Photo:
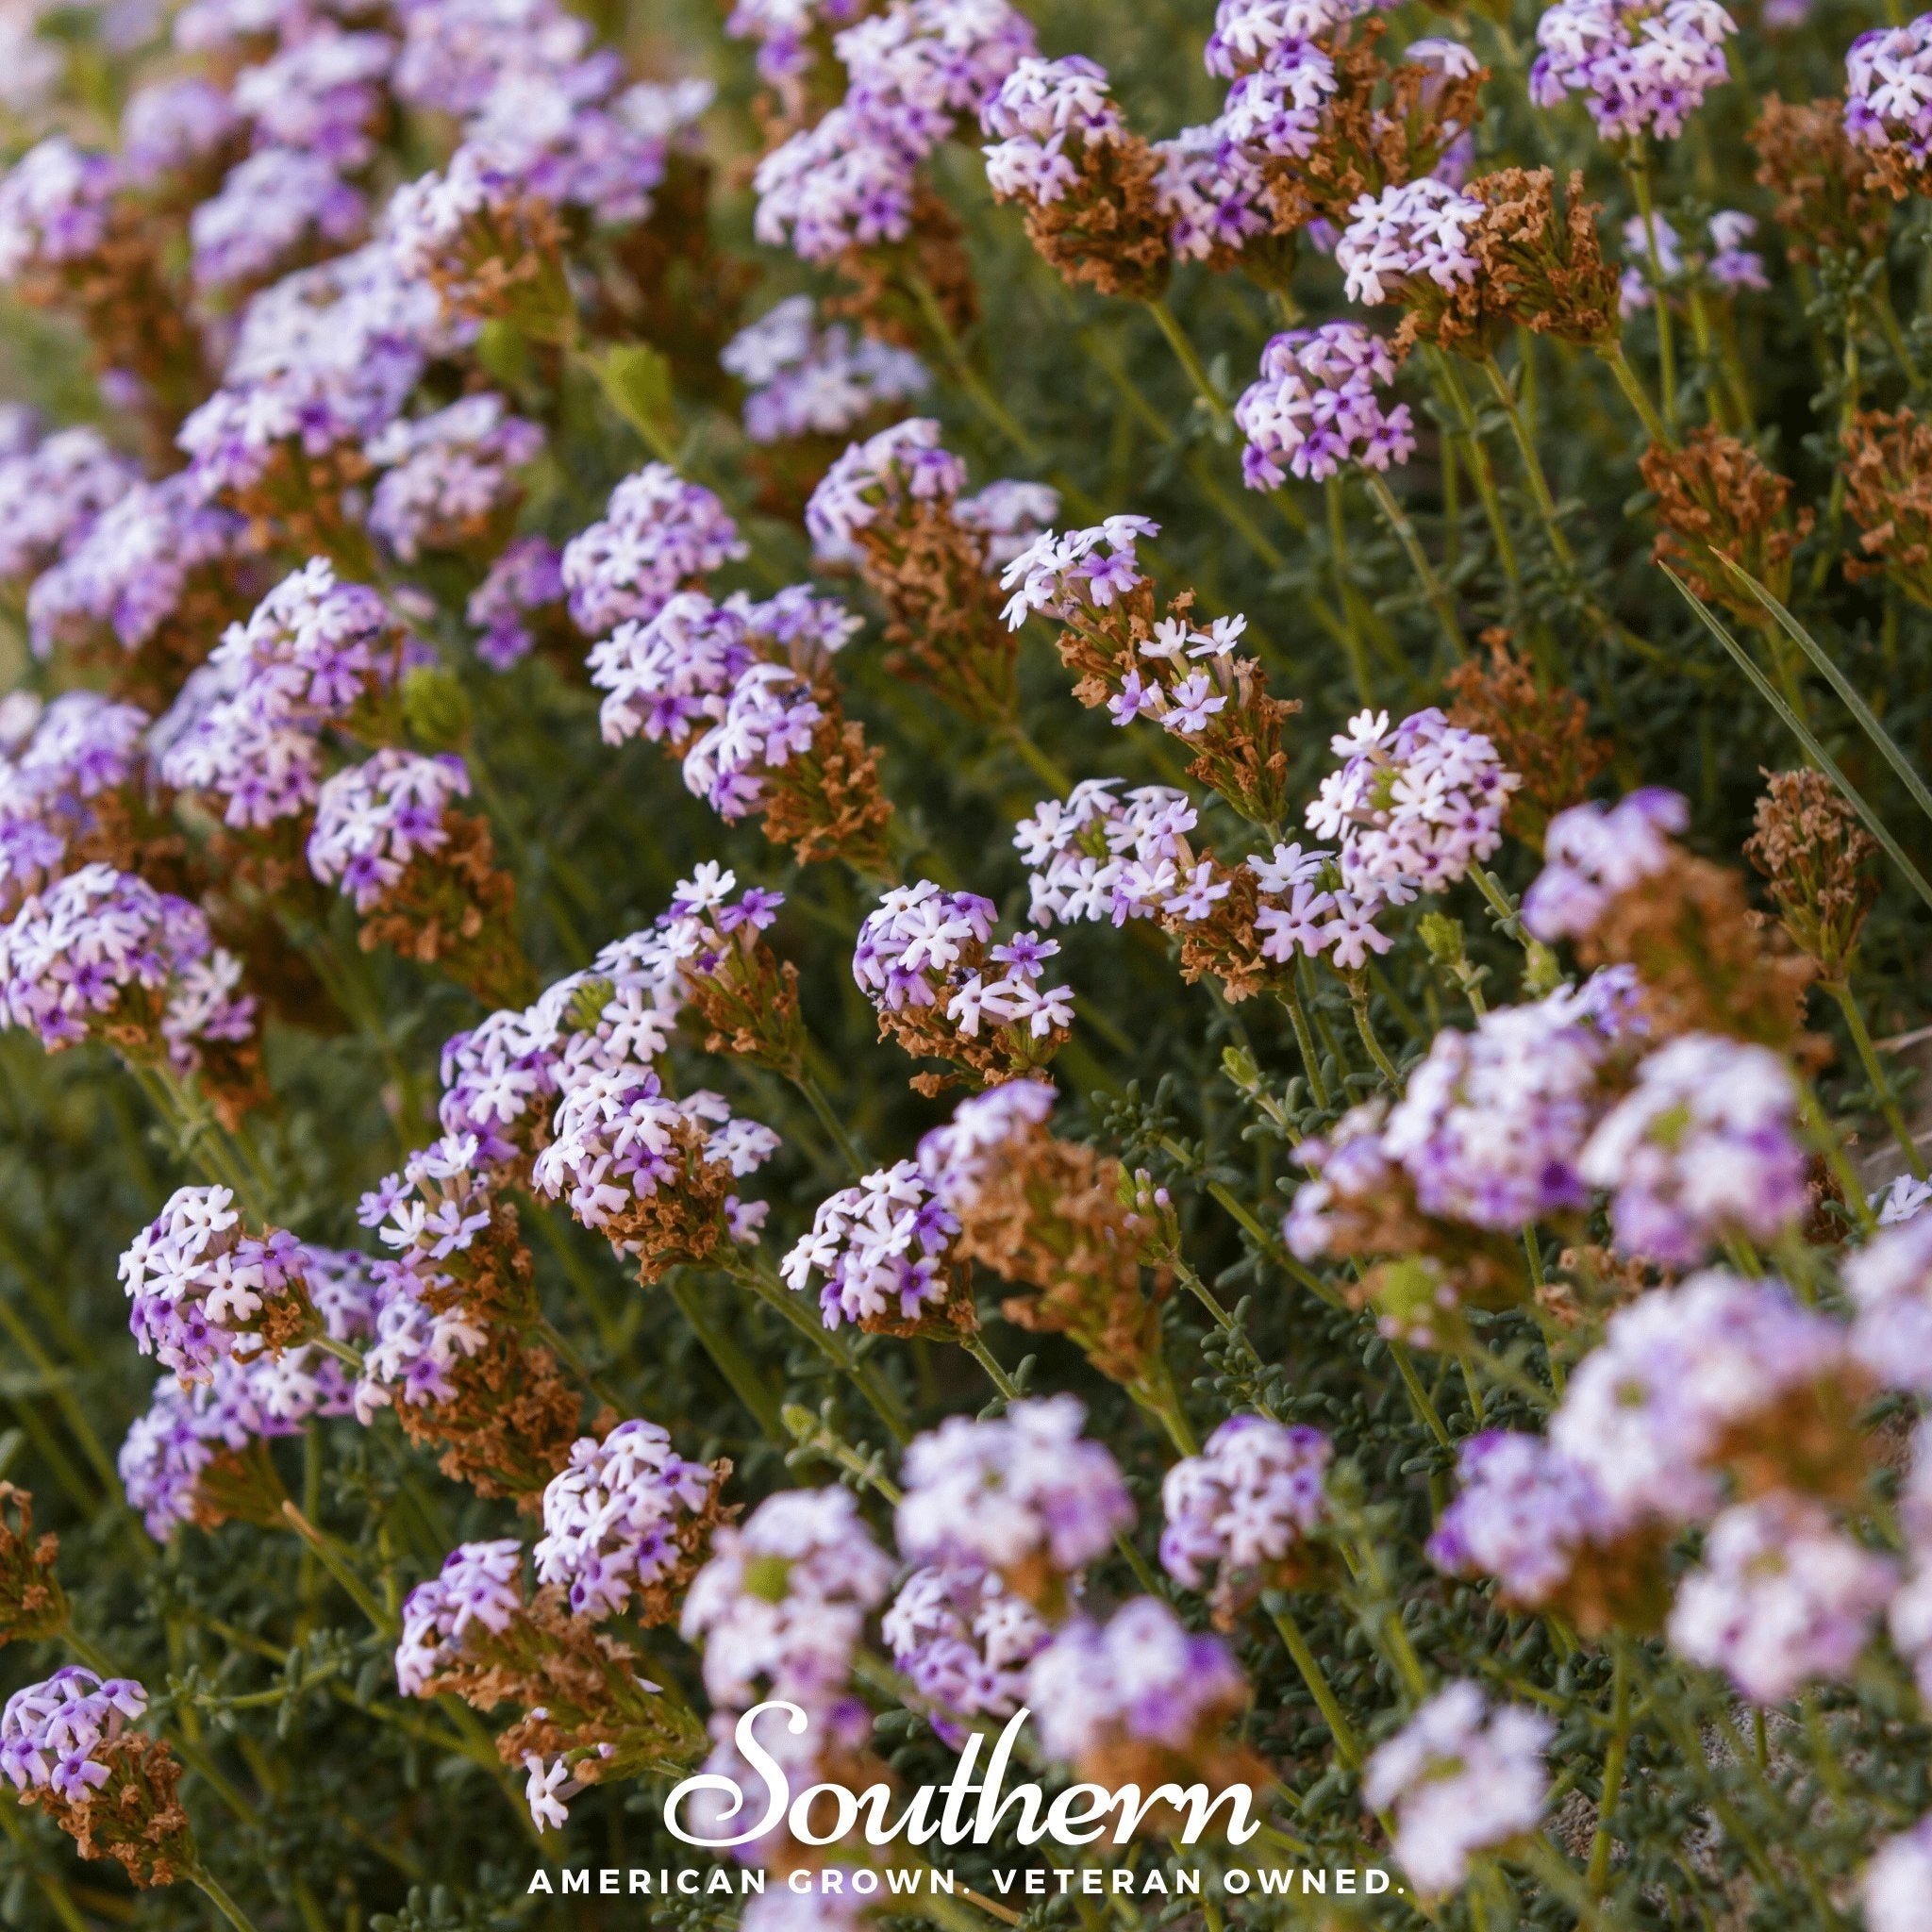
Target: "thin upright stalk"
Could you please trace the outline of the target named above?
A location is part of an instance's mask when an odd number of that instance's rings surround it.
[[[1545,527],[1554,556],[1567,568],[1574,567],[1574,555],[1557,520],[1557,507],[1533,438],[1520,409],[1513,386],[1491,353],[1482,358],[1486,375],[1508,421],[1531,494]]]
[[[1366,648],[1362,639],[1359,598],[1349,577],[1349,557],[1346,529],[1339,478],[1329,478],[1325,491],[1331,560],[1344,622],[1344,646],[1360,705],[1373,708],[1374,701]]]
[[[1313,1697],[1333,1736],[1338,1755],[1350,1770],[1358,1770],[1363,1760],[1360,1742],[1318,1658],[1302,1633],[1290,1609],[1286,1607],[1270,1613],[1274,1626]]]
[[[1506,578],[1513,590],[1520,589],[1522,575],[1489,458],[1473,405],[1451,355],[1438,348],[1429,353],[1439,390],[1446,397],[1460,427],[1468,469],[1477,490]]]
[[[251,1921],[218,1880],[201,1865],[197,1864],[188,1870],[186,1875],[214,1905],[236,1932],[257,1932]]]
[[[1393,1093],[1399,1094],[1401,1091],[1400,1075],[1382,1046],[1374,1031],[1369,1009],[1369,991],[1366,981],[1358,982],[1351,979],[1348,990],[1357,1029],[1371,1058]]]
[[[1624,394],[1641,423],[1645,433],[1651,441],[1667,448],[1675,446],[1676,439],[1660,417],[1641,381],[1630,365],[1618,340],[1597,346],[1596,353],[1610,370]]]
[[[1217,390],[1188,336],[1163,300],[1157,298],[1143,304],[1154,318],[1197,392],[1207,404],[1218,423],[1226,425],[1233,421],[1229,405]]]
[[[1879,1058],[1854,992],[1846,979],[1832,979],[1822,982],[1824,990],[1839,1006],[1883,1116],[1906,1158],[1915,1178],[1924,1181],[1927,1174],[1926,1164],[1907,1124]]]
[[[1442,635],[1458,661],[1466,659],[1469,651],[1449,593],[1428,559],[1412,523],[1380,473],[1363,466],[1361,475],[1383,515],[1407,556],[1412,568],[1437,617]]]
[[[1674,325],[1664,287],[1660,245],[1647,162],[1640,155],[1628,163],[1627,174],[1642,222],[1646,246],[1646,264],[1653,295],[1653,311],[1657,320],[1660,383],[1664,420],[1674,441],[1677,425],[1676,403],[1676,372]]]
[[[1291,975],[1280,980],[1274,989],[1277,996],[1289,1013],[1304,1065],[1311,1096],[1318,1107],[1325,1109],[1330,1103],[1306,1012]]]

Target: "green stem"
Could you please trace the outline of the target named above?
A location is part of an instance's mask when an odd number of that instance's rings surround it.
[[[1466,465],[1476,487],[1506,578],[1513,591],[1521,588],[1520,569],[1486,447],[1483,442],[1474,409],[1451,356],[1439,348],[1428,352],[1439,389],[1446,396],[1458,422],[1465,445]]]
[[[1506,412],[1532,496],[1543,524],[1555,557],[1567,568],[1574,568],[1574,556],[1557,520],[1557,507],[1531,433],[1520,410],[1515,391],[1492,354],[1485,353],[1483,366],[1491,389]]]
[[[851,1380],[899,1443],[909,1441],[909,1429],[898,1397],[878,1375],[873,1364],[858,1359],[841,1334],[827,1329],[802,1298],[769,1273],[769,1264],[761,1251],[754,1250],[750,1261],[741,1267],[726,1262],[729,1271],[786,1321]]]
[[[235,1932],[257,1932],[251,1921],[218,1880],[203,1867],[198,1864],[189,1869],[186,1875],[213,1903]]]
[[[1611,1823],[1619,1799],[1629,1736],[1629,1674],[1625,1641],[1619,1637],[1614,1652],[1612,1699],[1612,1736],[1606,1756],[1598,1810],[1598,1821],[1587,1869],[1587,1885],[1592,1897],[1601,1896],[1607,1884],[1612,1842]]]
[[[1358,983],[1351,978],[1348,990],[1357,1029],[1371,1058],[1393,1093],[1399,1095],[1401,1091],[1400,1076],[1381,1045],[1374,1028],[1369,1009],[1369,990],[1365,980]]]
[[[1363,1760],[1359,1740],[1313,1650],[1309,1646],[1289,1608],[1270,1612],[1274,1626],[1313,1697],[1334,1739],[1338,1755],[1350,1770],[1358,1770]]]
[[[1468,658],[1467,643],[1456,615],[1453,599],[1428,559],[1412,523],[1381,473],[1362,465],[1361,474],[1383,516],[1405,551],[1412,568],[1437,617],[1442,634],[1458,662]]]
[[[914,269],[906,275],[906,285],[948,362],[953,377],[990,423],[1030,462],[1040,466],[1045,459],[1045,451],[978,375],[956,335],[933,289],[923,274]]]
[[[1274,989],[1290,1016],[1307,1075],[1310,1094],[1318,1108],[1327,1109],[1329,1099],[1305,1010],[1291,975],[1280,980]]]
[[[1648,272],[1653,292],[1653,310],[1657,323],[1663,416],[1674,441],[1676,427],[1676,379],[1674,325],[1663,284],[1663,272],[1647,161],[1639,154],[1627,165],[1627,174],[1644,228]]]
[[[1218,424],[1226,425],[1232,422],[1230,407],[1214,385],[1191,342],[1163,299],[1155,298],[1143,304],[1154,318],[1197,392],[1208,405]]]
[[[809,1068],[802,1067],[791,1082],[807,1101],[820,1124],[838,1148],[851,1174],[857,1178],[867,1172],[866,1162],[837,1114],[818,1079]]]
[[[1339,477],[1331,477],[1324,488],[1332,564],[1344,621],[1344,644],[1359,704],[1373,708],[1374,701],[1366,648],[1361,636],[1359,600],[1350,580],[1345,520]]]
[[[732,1337],[712,1323],[696,1285],[675,1271],[664,1277],[666,1290],[717,1369],[769,1441],[781,1445],[787,1441],[777,1401]]]
[[[1880,1061],[1858,1004],[1847,979],[1823,981],[1824,988],[1840,1008],[1869,1081],[1872,1085],[1882,1114],[1905,1156],[1916,1179],[1926,1179],[1926,1166]]]
[[[1016,752],[1034,773],[1060,798],[1066,797],[1073,788],[1072,781],[1046,751],[1016,722],[1009,722],[1001,728],[1000,737]]]
[[[1419,1418],[1424,1422],[1443,1449],[1453,1448],[1452,1440],[1427,1391],[1417,1373],[1412,1357],[1406,1343],[1391,1339],[1387,1344]]]
[[[1639,419],[1651,441],[1666,448],[1674,447],[1676,440],[1661,419],[1637,374],[1630,365],[1619,341],[1614,340],[1596,348],[1596,353],[1609,369]]]
[[[386,1612],[357,1574],[348,1557],[336,1540],[311,1523],[291,1500],[283,1500],[282,1514],[381,1636],[393,1639],[398,1628],[395,1619]]]

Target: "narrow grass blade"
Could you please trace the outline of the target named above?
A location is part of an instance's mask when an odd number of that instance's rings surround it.
[[[1700,598],[1666,565],[1658,565],[1763,698],[1775,710],[1809,756],[1829,777],[1928,908],[1932,908],[1932,888],[1908,858],[1895,839],[1825,751],[1806,724],[1798,718],[1746,651],[1730,635]]]
[[[1926,818],[1932,819],[1932,793],[1912,764],[1831,657],[1776,597],[1727,557],[1713,553],[1767,609],[1828,682],[1899,776]]]

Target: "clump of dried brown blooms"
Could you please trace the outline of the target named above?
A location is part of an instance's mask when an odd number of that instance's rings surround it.
[[[1756,804],[1754,834],[1742,849],[1767,882],[1782,927],[1799,950],[1815,961],[1824,981],[1843,982],[1877,887],[1870,863],[1879,849],[1834,784],[1820,771],[1805,768],[1782,773],[1765,772],[1766,790]]]
[[[1846,559],[1845,575],[1853,580],[1883,573],[1911,601],[1932,608],[1932,428],[1907,408],[1894,412],[1860,411],[1844,436],[1845,507],[1860,529],[1859,556]]]
[[[1717,558],[1728,558],[1782,603],[1790,597],[1791,555],[1814,525],[1812,509],[1790,513],[1790,481],[1763,462],[1749,445],[1709,425],[1691,430],[1680,448],[1653,444],[1640,460],[1642,479],[1657,499],[1658,532],[1652,556],[1676,569],[1701,599],[1724,607],[1743,622],[1769,625],[1773,614]]]
[[[1844,133],[1842,99],[1833,96],[1804,104],[1767,99],[1748,138],[1760,158],[1755,179],[1777,197],[1774,213],[1786,231],[1786,251],[1795,259],[1810,263],[1828,254],[1852,254],[1865,260],[1876,257],[1885,247],[1892,197],[1890,188],[1874,170],[1872,151],[1853,146]]]

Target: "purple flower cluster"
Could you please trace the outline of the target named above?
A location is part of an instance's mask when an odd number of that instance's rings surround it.
[[[1265,180],[1255,156],[1229,134],[1224,121],[1184,128],[1176,136],[1152,144],[1158,165],[1154,190],[1169,224],[1169,242],[1176,258],[1187,260],[1208,260],[1224,252],[1238,253],[1251,239],[1266,233],[1271,225]]]
[[[1552,1449],[1585,1470],[1617,1522],[1692,1523],[1711,1515],[1723,1494],[1713,1464],[1729,1432],[1770,1411],[1786,1396],[1840,1372],[1846,1363],[1845,1333],[1837,1324],[1796,1304],[1782,1285],[1708,1270],[1673,1289],[1653,1291],[1610,1317],[1603,1342],[1574,1370],[1549,1431]]]
[[[1885,1387],[1932,1393],[1932,1217],[1921,1215],[1884,1226],[1865,1248],[1846,1259],[1842,1271],[1843,1282],[1857,1309],[1851,1336],[1851,1350],[1867,1371]]]
[[[40,710],[24,743],[10,756],[0,754],[0,906],[10,916],[26,893],[44,888],[60,871],[72,840],[94,824],[94,800],[135,780],[144,767],[143,737],[151,721],[138,707],[114,703],[95,692],[79,690],[62,693]]]
[[[1853,144],[1870,150],[1898,149],[1910,165],[1921,166],[1932,158],[1932,15],[1921,15],[1905,25],[1871,30],[1857,37],[1847,52],[1844,123],[1847,136]]]
[[[973,893],[948,891],[924,879],[911,886],[891,888],[860,926],[853,961],[854,979],[876,1008],[892,1013],[909,1008],[939,1009],[967,1037],[977,1037],[984,1019],[1039,1041],[1073,1024],[1073,995],[1068,986],[1042,989],[1046,959],[1058,952],[1058,943],[1024,930],[1006,943],[989,946],[995,911],[991,902]],[[1003,971],[991,977],[977,962],[982,954]]]
[[[682,767],[685,786],[694,795],[705,799],[728,824],[742,818],[758,808],[766,794],[770,774],[810,753],[816,729],[826,713],[813,695],[812,684],[789,665],[762,662],[750,664],[734,682],[717,722],[689,748]]]
[[[1235,420],[1247,442],[1242,454],[1243,475],[1250,489],[1278,488],[1288,472],[1302,479],[1325,480],[1351,460],[1379,471],[1407,460],[1415,446],[1412,418],[1406,403],[1387,409],[1375,392],[1393,381],[1397,364],[1386,342],[1357,323],[1336,322],[1274,336],[1262,353],[1259,378],[1245,391],[1235,406]]]
[[[1001,585],[1013,592],[1004,613],[1009,626],[1017,631],[1033,612],[1058,617],[1073,605],[1104,610],[1144,582],[1136,552],[1138,539],[1157,537],[1160,525],[1142,515],[1123,515],[1108,518],[1102,525],[1061,534],[1045,530],[1003,568]]]
[[[321,156],[276,145],[250,155],[229,173],[217,194],[196,206],[189,223],[196,289],[206,292],[265,280],[307,245],[325,244],[330,254],[359,239],[368,225],[368,199]]]
[[[255,1336],[268,1303],[293,1292],[307,1298],[302,1244],[288,1231],[270,1227],[261,1237],[244,1232],[231,1190],[216,1186],[191,1186],[176,1190],[157,1218],[139,1232],[120,1257],[118,1275],[131,1305],[129,1325],[142,1354],[152,1354],[184,1382],[207,1382],[221,1357],[251,1354],[259,1344]]]
[[[431,757],[384,747],[362,764],[345,769],[323,785],[317,797],[315,824],[305,847],[311,874],[353,899],[358,912],[374,911],[418,857],[440,849],[449,841],[442,819],[456,798],[468,796],[471,783],[462,760],[451,753]]]
[[[896,1664],[922,1695],[951,1719],[1005,1718],[1020,1707],[1026,1694],[1026,1666],[1050,1640],[1050,1627],[1024,1599],[1005,1589],[998,1577],[977,1565],[919,1568],[905,1582],[882,1620],[881,1631]]]
[[[559,550],[544,537],[527,536],[513,541],[491,564],[482,583],[471,595],[465,611],[469,623],[482,632],[475,646],[478,658],[493,671],[506,671],[529,654],[537,642],[532,616],[551,609],[562,613],[566,595]]]
[[[30,641],[36,656],[45,658],[57,644],[85,645],[106,637],[129,653],[142,648],[176,611],[194,573],[236,558],[245,548],[246,533],[242,520],[202,500],[196,480],[178,473],[155,482],[139,483],[120,495],[76,535],[65,556],[34,581],[27,602]]]
[[[675,1102],[666,1096],[655,1073],[623,1065],[607,1072],[587,1073],[564,1089],[552,1124],[553,1138],[537,1158],[531,1174],[538,1192],[564,1200],[574,1217],[588,1228],[602,1229],[666,1186],[675,1188],[684,1175],[683,1144],[693,1124],[705,1128],[701,1158],[742,1178],[759,1169],[780,1144],[777,1135],[757,1122],[733,1117],[725,1100],[704,1089]],[[744,1208],[734,1196],[724,1203],[736,1239],[750,1240],[763,1220],[763,1207]],[[636,1242],[613,1237],[613,1245],[625,1255],[638,1252]]]
[[[960,1101],[949,1122],[925,1133],[918,1144],[919,1166],[946,1208],[956,1213],[965,1213],[978,1202],[985,1178],[1002,1163],[1006,1151],[1049,1119],[1058,1098],[1053,1086],[1042,1078],[1013,1080]]]
[[[1026,1699],[1034,1710],[1043,1750],[1056,1761],[1076,1761],[1117,1742],[1147,1743],[1184,1755],[1247,1701],[1247,1684],[1224,1643],[1213,1636],[1190,1633],[1167,1605],[1153,1596],[1133,1597],[1103,1625],[1082,1617],[1070,1622],[1031,1662],[1026,1676]]]
[[[856,534],[884,515],[889,517],[903,507],[926,502],[953,503],[964,491],[967,479],[964,462],[941,445],[940,423],[928,418],[908,418],[845,450],[816,487],[807,506],[806,518],[816,558],[822,562],[849,561],[858,556]]]
[[[1062,1395],[1014,1402],[996,1422],[952,1416],[908,1446],[903,1466],[904,1497],[895,1515],[900,1552],[914,1562],[983,1567],[1019,1588],[1017,1579],[1041,1568],[1065,1584],[1110,1549],[1114,1536],[1131,1526],[1135,1508],[1115,1462],[1105,1446],[1080,1437],[1086,1412],[1076,1397]]]
[[[808,68],[812,57],[807,41],[817,29],[843,27],[865,10],[864,0],[737,0],[725,23],[725,31],[733,37],[754,41],[758,43],[757,67],[760,78],[774,86],[783,85]]]
[[[1699,249],[1687,252],[1673,225],[1661,214],[1633,216],[1623,225],[1624,247],[1633,259],[1620,276],[1620,312],[1626,318],[1648,309],[1654,302],[1653,277],[1660,281],[1683,274],[1687,267],[1702,275],[1717,291],[1729,293],[1744,289],[1762,291],[1769,289],[1762,255],[1743,245],[1757,233],[1757,218],[1739,210],[1721,210],[1709,217],[1706,229],[1710,246],[1708,256]]]
[[[1928,1888],[1932,1888],[1932,1817],[1923,1818],[1908,1830],[1883,1840],[1859,1880],[1859,1897],[1868,1932],[1917,1932]]]
[[[1424,1213],[1503,1231],[1589,1206],[1589,1190],[1580,1169],[1585,1144],[1608,1100],[1598,1079],[1608,1049],[1628,1016],[1622,1010],[1636,995],[1634,976],[1627,967],[1600,972],[1583,990],[1560,989],[1541,1003],[1489,1011],[1471,1034],[1444,1027],[1387,1120],[1382,1146],[1407,1170]]]
[[[564,546],[562,571],[573,620],[587,637],[600,637],[627,621],[649,623],[675,595],[727,561],[748,554],[735,525],[712,492],[683,481],[667,464],[654,462],[617,485],[603,517]]]
[[[1705,1539],[1702,1564],[1682,1578],[1667,1628],[1672,1646],[1694,1662],[1723,1670],[1743,1694],[1760,1705],[1781,1705],[1808,1680],[1849,1676],[1898,1580],[1893,1562],[1862,1547],[1835,1525],[1827,1510],[1809,1498],[1777,1492],[1726,1508],[1712,1523]]]
[[[365,451],[371,464],[385,471],[374,489],[368,527],[401,561],[412,561],[423,547],[455,549],[483,531],[494,514],[514,503],[516,491],[511,473],[535,459],[545,445],[541,426],[509,414],[502,396],[481,391],[424,418],[397,420],[370,441]]]
[[[837,1191],[818,1205],[811,1228],[791,1246],[781,1263],[781,1276],[794,1292],[808,1291],[814,1274],[823,1277],[819,1306],[827,1327],[874,1319],[917,1320],[927,1307],[943,1305],[949,1291],[948,1254],[960,1224],[941,1201],[931,1179],[915,1161],[903,1160],[864,1176],[857,1185]]]
[[[1690,1265],[1731,1235],[1769,1242],[1801,1224],[1807,1208],[1807,1156],[1796,1134],[1797,1088],[1786,1061],[1767,1048],[1715,1036],[1687,1035],[1670,1042],[1641,1062],[1635,1089],[1606,1117],[1583,1151],[1577,1170],[1589,1184],[1612,1192],[1611,1220],[1622,1251],[1672,1268]]]
[[[132,1679],[104,1678],[83,1666],[70,1665],[58,1669],[50,1678],[16,1690],[0,1711],[0,1772],[17,1790],[46,1790],[71,1805],[86,1805],[112,1775],[99,1757],[102,1748],[120,1737],[129,1722],[141,1718],[147,1708],[147,1692]]]
[[[79,148],[64,135],[55,134],[35,144],[0,180],[0,285],[11,285],[31,270],[61,267],[92,257],[105,242],[121,181],[120,169],[111,157]]]
[[[752,184],[758,197],[754,234],[768,246],[787,246],[808,262],[832,262],[848,250],[904,240],[910,228],[917,166],[962,121],[975,117],[1013,67],[1036,49],[1032,27],[1006,0],[895,0],[888,11],[844,29],[833,43],[850,82],[844,100],[809,128],[793,135],[761,159]]]
[[[1406,285],[1426,282],[1446,292],[1474,283],[1479,271],[1468,239],[1484,213],[1481,204],[1441,179],[1425,177],[1357,199],[1348,209],[1350,220],[1336,246],[1336,261],[1344,273],[1348,298],[1373,307],[1402,300]]]
[[[1105,69],[1081,55],[1050,59],[1031,56],[1019,61],[980,110],[981,126],[993,141],[984,148],[988,182],[996,196],[1044,205],[1058,203],[1079,181],[1078,170],[1065,150],[1071,142],[1075,151],[1119,143],[1126,137],[1125,124],[1112,100]]]
[[[1583,1546],[1610,1541],[1628,1526],[1608,1505],[1588,1470],[1539,1437],[1489,1430],[1463,1441],[1457,1454],[1458,1496],[1443,1512],[1425,1550],[1431,1561],[1449,1574],[1493,1576],[1508,1603],[1526,1609],[1541,1607],[1564,1585]]]
[[[242,121],[226,92],[200,75],[186,75],[141,86],[128,95],[120,119],[121,164],[130,183],[154,188],[167,175],[192,168],[215,157],[237,133]]]
[[[684,1460],[672,1448],[668,1433],[656,1424],[634,1419],[622,1423],[601,1441],[586,1437],[573,1445],[569,1465],[547,1485],[542,1497],[543,1535],[532,1552],[539,1582],[565,1586],[572,1613],[597,1620],[622,1612],[632,1597],[676,1572],[684,1553],[675,1537],[683,1521],[705,1510],[716,1488],[719,1474],[710,1465]]]
[[[211,702],[191,686],[176,706],[186,713],[160,761],[162,777],[173,786],[211,791],[223,798],[227,824],[260,828],[314,805],[321,787],[320,732],[391,680],[399,668],[400,634],[382,597],[364,586],[339,583],[325,559],[314,558],[274,589],[246,622],[230,626],[208,662],[220,694]]]
[[[1361,9],[1354,0],[1218,0],[1214,29],[1204,49],[1204,62],[1209,75],[1230,79],[1265,65],[1281,52],[1344,25]]]
[[[1549,1788],[1543,1755],[1556,1729],[1548,1716],[1517,1706],[1491,1707],[1474,1682],[1457,1679],[1423,1705],[1401,1731],[1377,1749],[1363,1771],[1363,1804],[1378,1814],[1393,1813],[1395,1855],[1424,1897],[1439,1897],[1462,1884],[1474,1855],[1498,1848],[1536,1829]]]
[[[1167,1524],[1160,1540],[1160,1559],[1168,1574],[1191,1589],[1204,1588],[1209,1571],[1219,1571],[1224,1591],[1238,1574],[1263,1580],[1291,1559],[1298,1544],[1321,1524],[1325,1513],[1324,1475],[1334,1449],[1323,1432],[1306,1425],[1289,1426],[1257,1415],[1237,1415],[1219,1425],[1200,1455],[1176,1461],[1162,1482],[1162,1503]]]
[[[139,466],[110,448],[95,429],[80,426],[55,431],[38,443],[0,458],[0,579],[24,585],[49,566],[81,536],[96,516],[139,483]]]
[[[1377,895],[1398,904],[1417,891],[1441,891],[1499,848],[1507,803],[1523,780],[1503,766],[1489,738],[1449,723],[1441,710],[1431,707],[1407,718],[1391,731],[1387,713],[1362,711],[1330,743],[1343,767],[1324,778],[1317,799],[1307,808],[1307,823],[1319,836],[1339,841],[1341,878],[1350,891]]]
[[[1196,827],[1198,814],[1185,792],[1163,786],[1138,787],[1122,798],[1115,794],[1120,779],[1081,780],[1064,801],[1046,799],[1016,824],[1013,842],[1028,871],[1030,922],[1046,928],[1058,922],[1108,921],[1118,927],[1131,918],[1153,917],[1179,884],[1179,867],[1191,858],[1185,836]]]
[[[428,1696],[430,1680],[455,1662],[473,1625],[500,1636],[524,1608],[522,1579],[523,1545],[512,1539],[461,1544],[448,1555],[438,1576],[416,1586],[403,1603],[401,1637],[393,1658],[398,1687],[405,1696]]]
[[[791,1700],[816,1715],[841,1703],[867,1615],[883,1601],[891,1586],[894,1565],[874,1540],[848,1490],[780,1491],[760,1504],[741,1525],[721,1527],[714,1539],[714,1556],[691,1583],[679,1625],[687,1641],[702,1643],[704,1683],[715,1707],[736,1711],[767,1697]]]
[[[1671,860],[1670,835],[1682,831],[1690,821],[1685,802],[1676,792],[1647,787],[1628,794],[1609,810],[1592,802],[1568,808],[1552,818],[1544,841],[1545,866],[1523,898],[1523,919],[1532,935],[1547,942],[1583,936],[1592,930],[1612,900],[1642,879],[1662,872]]]
[[[202,1063],[202,1042],[244,1041],[254,1029],[255,1001],[239,992],[241,963],[212,941],[205,913],[191,902],[158,892],[141,877],[95,862],[29,898],[0,934],[0,1024],[33,1029],[49,1052],[75,1044],[111,1016],[125,1022],[134,999],[143,996],[158,1010],[157,1026],[171,1064],[178,1072],[192,1072]]]
[[[720,364],[747,387],[741,420],[748,439],[760,445],[807,435],[834,435],[847,431],[880,408],[908,400],[928,389],[931,377],[916,355],[853,331],[841,322],[820,326],[811,296],[798,295],[785,299],[740,333],[721,351]]]
[[[1678,136],[1709,90],[1729,78],[1723,43],[1737,31],[1736,22],[1716,0],[1668,0],[1660,7],[1648,0],[1558,0],[1541,15],[1536,33],[1540,52],[1529,72],[1528,92],[1535,105],[1553,108],[1573,93],[1581,97],[1602,138],[1615,142]]]

